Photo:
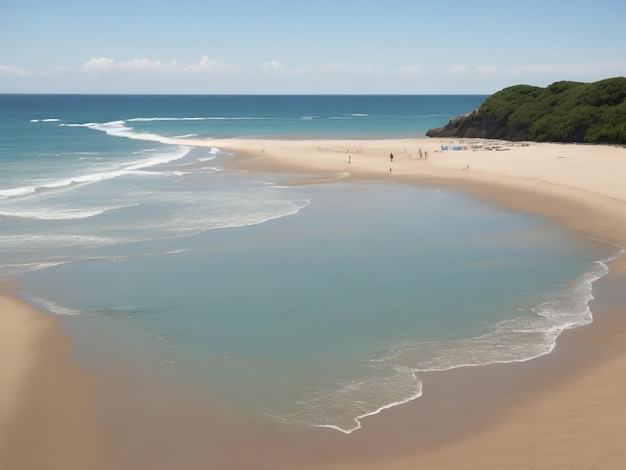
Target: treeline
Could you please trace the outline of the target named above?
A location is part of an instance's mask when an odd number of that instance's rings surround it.
[[[553,142],[609,143],[626,144],[626,78],[618,77],[591,83],[564,81],[556,82],[545,88],[523,85],[518,85],[506,88],[487,98],[480,107],[477,114],[489,117],[504,126],[521,130],[526,133],[525,140]]]

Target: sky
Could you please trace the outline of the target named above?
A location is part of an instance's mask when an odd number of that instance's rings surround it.
[[[508,86],[523,84],[543,87],[560,80],[587,82],[626,75],[626,2],[622,0],[265,0],[0,0],[0,93],[136,93],[179,94],[490,94]]]

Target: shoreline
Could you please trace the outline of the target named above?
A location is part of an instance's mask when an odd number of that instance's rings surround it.
[[[261,455],[268,460],[262,464],[249,455],[250,468],[354,469],[465,468],[588,468],[596,464],[604,468],[623,468],[626,456],[621,444],[626,438],[626,425],[621,425],[619,410],[626,405],[624,370],[626,366],[626,347],[620,344],[620,334],[626,332],[626,256],[609,262],[609,274],[594,283],[593,324],[562,333],[552,354],[522,363],[485,366],[456,369],[428,377],[423,397],[365,419],[363,428],[348,436],[330,429],[307,430],[290,436],[250,433],[227,445],[236,453],[237,443],[246,442],[256,451],[263,442]],[[373,140],[265,140],[229,139],[213,140],[167,139],[167,144],[212,147],[236,153],[234,157],[220,160],[232,171],[285,174],[285,184],[315,184],[345,179],[382,180],[427,187],[460,189],[515,211],[542,215],[586,235],[626,247],[626,188],[621,177],[626,176],[626,148],[561,144],[506,145],[507,150],[441,150],[441,145],[452,147],[452,139],[425,139]],[[90,377],[68,358],[69,345],[55,320],[0,291],[3,315],[2,342],[7,332],[5,311],[20,312],[26,307],[29,321],[22,317],[26,334],[16,338],[16,354],[25,360],[15,364],[13,379],[4,382],[0,401],[15,412],[15,418],[1,423],[0,449],[11,448],[8,458],[29,458],[33,462],[59,462],[60,468],[107,468],[104,451],[108,440],[101,423],[93,416],[94,398]],[[32,405],[45,398],[50,387],[60,382],[52,377],[65,370],[76,384],[67,395],[59,393],[53,407],[58,416],[79,406],[74,414],[76,440],[50,439],[60,421],[49,419],[42,426],[42,409]],[[313,440],[300,450],[285,451],[302,437]],[[78,445],[84,450],[80,461],[64,460]],[[190,464],[183,468],[205,468],[205,463]],[[14,465],[9,468],[44,468],[33,465]],[[418,158],[418,149],[428,152],[428,158]],[[41,374],[48,382],[35,382]],[[37,328],[45,323],[45,334]],[[35,438],[29,437],[39,427]]]
[[[490,201],[515,211],[547,217],[571,229],[626,248],[626,220],[620,218],[626,211],[626,187],[623,183],[623,177],[626,173],[626,147],[572,144],[534,143],[523,145],[508,144],[507,151],[478,150],[440,151],[441,144],[452,147],[452,139],[416,139],[362,140],[357,141],[335,140],[300,140],[296,141],[255,139],[185,140],[168,139],[169,143],[216,148],[235,153],[235,161],[223,161],[229,170],[274,173],[291,175],[283,184],[311,184],[336,181],[344,179],[373,179],[411,184],[421,187],[448,188],[464,190],[470,195]],[[626,257],[622,256],[612,262],[611,272],[626,272]],[[416,158],[419,150],[429,153],[427,159]],[[395,155],[392,163],[389,159],[389,152]],[[303,174],[299,179],[292,175]]]
[[[56,319],[39,311],[15,297],[14,287],[4,284],[0,290],[0,310],[2,326],[0,333],[0,369],[2,373],[2,383],[0,387],[0,468],[14,469],[61,468],[71,470],[107,468],[106,462],[104,436],[97,422],[93,400],[93,389],[90,377],[68,358],[71,348],[69,341],[61,333]]]
[[[387,453],[373,464],[370,459],[346,460],[336,465],[327,461],[321,468],[361,469],[448,468],[589,468],[602,459],[602,468],[622,468],[626,458],[621,442],[626,438],[626,427],[615,417],[626,404],[622,391],[626,381],[620,378],[626,365],[626,348],[619,345],[615,333],[626,331],[626,258],[623,254],[608,264],[609,274],[594,283],[594,299],[590,302],[594,318],[591,325],[562,332],[554,352],[524,363],[483,366],[480,380],[469,375],[465,367],[424,379],[425,393],[418,399],[368,418],[359,432],[357,447],[365,448],[394,435],[411,434],[411,424],[425,419],[438,430],[409,438],[402,457]],[[213,147],[234,152],[238,156],[228,168],[270,172],[298,172],[314,176],[287,183],[296,184],[316,183],[338,179],[382,179],[426,187],[462,189],[470,195],[496,203],[514,211],[544,216],[587,236],[626,247],[626,186],[622,183],[626,170],[626,148],[564,144],[528,144],[523,146],[500,142],[507,150],[441,150],[442,144],[452,148],[454,141],[447,139],[408,139],[367,142],[290,142],[242,141],[213,142]],[[457,384],[472,383],[474,397],[453,396],[437,383],[449,381]],[[450,419],[464,423],[438,423],[432,409],[447,412]],[[465,404],[455,408],[456,414],[446,410],[452,399]],[[418,150],[428,152],[429,159],[413,158]],[[386,158],[389,152],[394,152],[394,162]],[[516,391],[506,381],[521,385]],[[493,390],[501,392],[504,397],[494,395]]]

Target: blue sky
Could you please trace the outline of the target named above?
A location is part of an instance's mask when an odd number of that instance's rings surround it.
[[[626,3],[622,0],[528,0],[524,1],[454,0],[127,0],[0,0],[0,93],[80,93],[319,94],[489,94],[516,83],[544,86],[559,80],[590,82],[626,74]]]

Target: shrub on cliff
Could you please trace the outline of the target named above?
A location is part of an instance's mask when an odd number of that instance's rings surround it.
[[[491,117],[503,127],[512,127],[525,130],[526,140],[564,142],[609,143],[626,144],[626,78],[618,77],[591,83],[564,81],[556,82],[545,88],[523,85],[518,85],[506,88],[487,98],[478,109],[478,114]]]

